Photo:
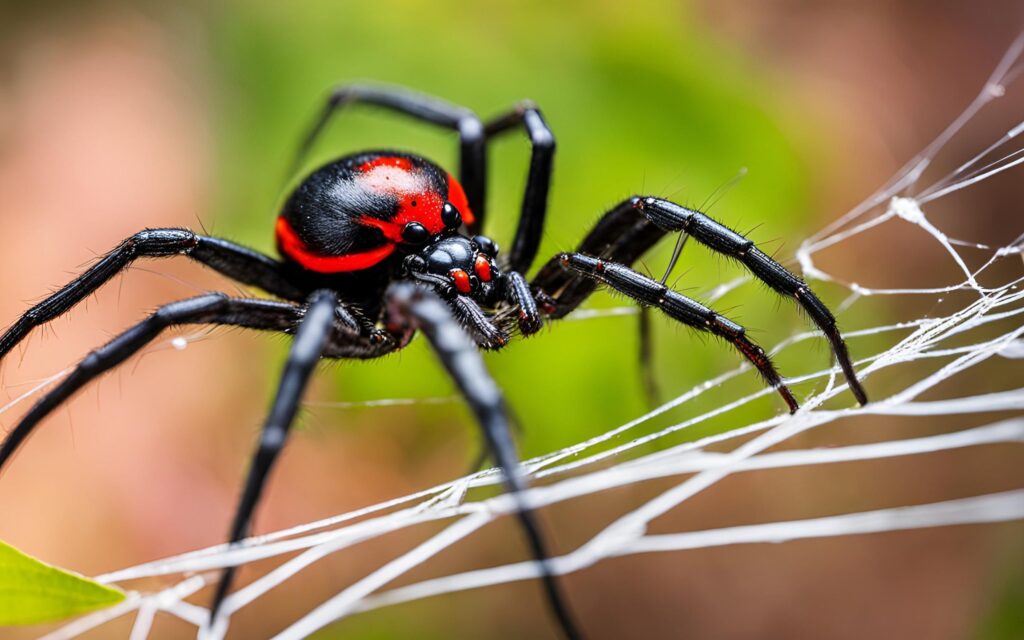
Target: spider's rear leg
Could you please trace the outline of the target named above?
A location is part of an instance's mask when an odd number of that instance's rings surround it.
[[[230,298],[223,294],[210,294],[165,305],[138,324],[119,335],[105,345],[87,355],[71,373],[37,401],[0,445],[0,469],[7,462],[19,446],[31,433],[41,420],[86,384],[108,370],[120,364],[153,340],[165,329],[171,326],[187,324],[204,324],[227,325],[282,332],[289,331],[302,317],[302,309],[295,305],[267,300]]]
[[[290,282],[283,272],[281,263],[257,252],[222,239],[198,235],[186,229],[147,229],[129,237],[72,281],[28,310],[0,338],[0,359],[25,338],[31,330],[59,316],[90,295],[114,276],[126,269],[136,258],[185,255],[237,281],[258,287],[272,294],[286,299],[301,300],[303,296],[301,290]]]
[[[452,104],[438,98],[395,87],[353,84],[341,86],[332,91],[323,109],[301,143],[291,167],[291,174],[297,170],[332,117],[345,106],[359,104],[376,106],[409,116],[421,121],[458,132],[460,152],[460,173],[459,180],[465,190],[470,209],[475,215],[477,228],[485,216],[486,157],[484,127],[477,115],[470,109]]]
[[[527,272],[536,257],[544,227],[556,144],[554,134],[546,123],[538,107],[530,101],[523,101],[510,111],[487,122],[485,126],[485,133],[488,143],[511,129],[522,126],[529,138],[531,146],[531,155],[518,226],[510,252],[508,266],[512,271]],[[479,219],[473,231],[482,228],[483,219]]]
[[[480,355],[444,301],[430,290],[410,283],[399,283],[392,286],[387,292],[389,321],[398,325],[406,323],[422,331],[468,404],[481,428],[492,457],[502,470],[509,494],[516,500],[517,515],[533,555],[540,565],[544,587],[549,604],[565,636],[571,640],[582,637],[569,609],[550,565],[549,554],[532,511],[524,502],[520,493],[527,487],[510,432],[508,412],[501,392],[487,370]]]
[[[558,259],[564,267],[585,277],[602,282],[642,304],[657,308],[674,319],[698,330],[709,332],[730,342],[754,365],[766,382],[780,394],[786,402],[791,413],[798,409],[798,403],[774,367],[770,359],[763,349],[747,338],[743,327],[695,301],[672,290],[666,286],[623,265],[576,253],[559,255]]]

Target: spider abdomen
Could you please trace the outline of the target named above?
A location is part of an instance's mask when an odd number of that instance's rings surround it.
[[[337,273],[358,271],[375,267],[394,255],[401,244],[419,244],[442,233],[454,223],[445,213],[445,205],[449,203],[461,214],[460,222],[471,223],[473,219],[462,187],[453,177],[431,161],[416,155],[389,151],[373,151],[347,156],[322,166],[307,177],[289,196],[277,221],[276,230],[277,245],[283,256],[308,270],[321,273]]]

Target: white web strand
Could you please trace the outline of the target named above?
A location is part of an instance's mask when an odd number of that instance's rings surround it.
[[[681,444],[672,444],[667,436],[703,423],[773,392],[766,388],[651,433],[639,433],[637,427],[751,371],[745,364],[697,386],[651,412],[586,441],[524,462],[525,471],[537,482],[523,497],[535,509],[654,479],[679,478],[672,488],[623,514],[583,544],[552,561],[557,573],[571,573],[611,557],[921,528],[1024,520],[1024,489],[817,518],[656,535],[647,534],[648,523],[732,474],[931,454],[981,446],[1022,447],[1024,439],[1024,386],[982,394],[935,398],[938,386],[996,358],[1024,358],[1024,268],[999,285],[988,282],[994,265],[1023,253],[1024,229],[1011,229],[1012,240],[997,248],[949,237],[927,216],[923,206],[1023,164],[1024,149],[1008,149],[1024,131],[1024,121],[1011,125],[1005,134],[937,182],[921,188],[920,179],[942,150],[986,105],[1005,94],[1024,66],[1024,34],[1018,37],[974,101],[940,136],[874,195],[799,246],[795,257],[807,279],[832,282],[850,289],[843,311],[865,296],[893,295],[940,296],[957,291],[969,292],[961,306],[942,316],[913,318],[898,323],[847,331],[844,335],[859,348],[870,342],[888,346],[856,363],[862,378],[912,362],[933,361],[937,368],[887,398],[878,398],[866,407],[829,409],[826,402],[847,391],[836,367],[789,378],[789,384],[816,382],[820,385],[795,415],[781,415]],[[46,636],[51,640],[71,638],[134,611],[133,640],[147,638],[158,611],[194,624],[202,637],[219,638],[226,632],[231,616],[326,556],[395,531],[444,520],[448,526],[325,601],[276,636],[282,640],[302,637],[348,615],[441,594],[538,577],[537,564],[524,562],[435,577],[387,591],[388,584],[497,519],[512,514],[516,504],[506,495],[481,499],[471,490],[501,482],[493,469],[360,510],[246,540],[234,549],[221,545],[101,575],[101,583],[126,583],[143,577],[168,576],[177,581],[163,591],[133,592],[116,607],[84,616]],[[960,270],[962,281],[948,286],[918,289],[866,287],[820,269],[814,255],[883,224],[914,224],[922,242],[934,242]],[[967,416],[1000,412],[1015,414],[1000,420],[936,435],[822,449],[767,450],[810,430],[834,427],[855,416]],[[284,561],[226,599],[214,630],[204,628],[209,611],[185,600],[218,576],[218,569],[277,556]],[[702,299],[711,302],[752,280],[742,276],[717,287]],[[973,270],[957,247],[989,252],[989,258]],[[789,337],[772,349],[775,353],[820,336],[810,331]],[[574,314],[579,319],[636,313],[631,307]],[[373,400],[368,406],[412,404],[416,399]],[[642,446],[661,441],[664,445],[652,453],[638,454]],[[16,400],[24,399],[61,376],[64,371]],[[420,400],[435,403],[452,401],[445,397]]]

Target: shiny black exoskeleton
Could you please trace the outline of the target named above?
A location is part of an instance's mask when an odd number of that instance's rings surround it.
[[[441,236],[417,252],[406,257],[404,261],[404,275],[412,279],[432,285],[444,297],[450,299],[459,295],[469,296],[477,303],[488,308],[494,308],[507,290],[506,283],[507,277],[496,264],[497,246],[486,236],[476,236],[472,239],[456,234],[446,236]]]
[[[603,284],[694,329],[710,333],[733,345],[796,412],[797,402],[762,349],[746,337],[744,327],[629,267],[667,233],[681,233],[738,261],[775,291],[796,301],[826,335],[855,398],[863,405],[867,400],[832,314],[802,280],[765,254],[749,240],[700,212],[654,197],[631,197],[611,208],[587,234],[575,253],[556,254],[528,282],[525,276],[536,258],[544,226],[555,141],[538,108],[527,101],[485,123],[472,112],[434,98],[388,88],[349,86],[333,92],[324,111],[303,144],[298,158],[303,157],[332,115],[347,104],[370,103],[459,133],[460,180],[426,159],[409,153],[377,151],[345,156],[311,173],[290,196],[276,222],[276,239],[282,261],[230,242],[183,229],[151,229],[132,235],[76,279],[26,312],[0,338],[1,359],[33,329],[61,315],[139,258],[184,255],[278,299],[236,298],[216,293],[168,304],[92,353],[32,407],[0,445],[0,469],[43,419],[92,379],[136,353],[168,327],[189,324],[226,325],[292,334],[294,340],[228,536],[232,544],[245,536],[269,472],[285,443],[309,377],[320,358],[377,358],[405,346],[417,330],[423,333],[479,421],[493,460],[501,467],[552,611],[566,638],[581,637],[559,586],[542,536],[520,493],[525,489],[502,395],[483,365],[479,350],[505,347],[516,328],[524,337],[538,332],[543,321],[563,318]],[[486,148],[491,141],[516,128],[525,130],[531,145],[531,157],[518,226],[508,254],[500,260],[495,243],[480,234],[485,220]],[[232,611],[220,607],[232,583],[233,569],[225,570],[211,606],[211,621],[220,625]]]

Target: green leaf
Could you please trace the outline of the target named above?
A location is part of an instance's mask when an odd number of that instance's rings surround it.
[[[52,566],[25,554],[0,540],[0,626],[33,624],[59,620],[118,603],[126,597],[121,590],[100,584],[77,574]]]

